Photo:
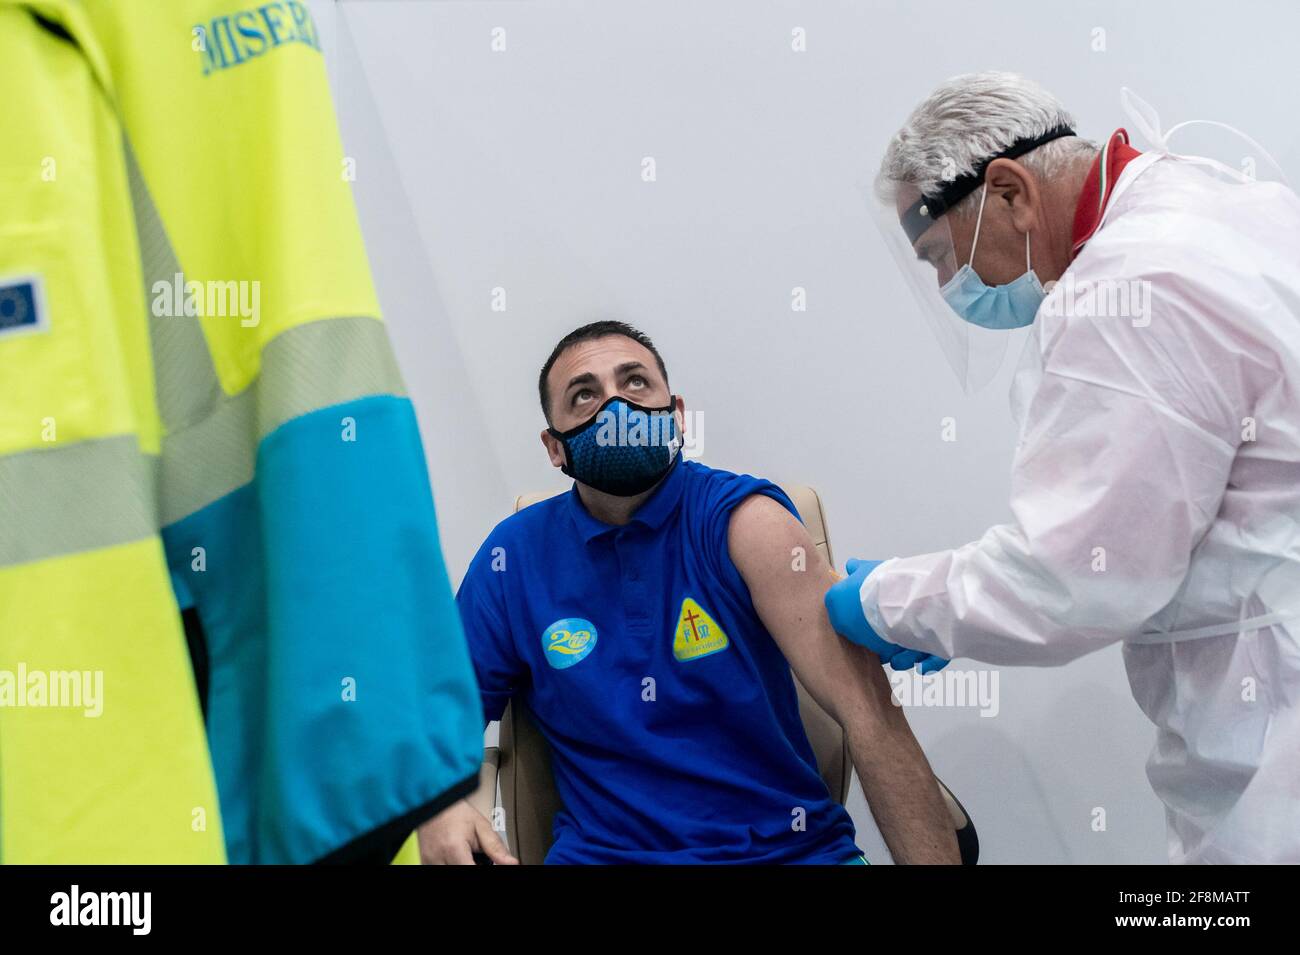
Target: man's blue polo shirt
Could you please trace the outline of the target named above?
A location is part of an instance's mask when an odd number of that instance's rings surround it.
[[[526,508],[499,524],[480,548],[456,594],[488,721],[499,719],[511,696],[528,707],[550,745],[555,782],[564,807],[557,815],[549,863],[842,863],[858,857],[852,820],[826,790],[799,715],[797,694],[788,662],[754,611],[747,588],[728,553],[728,524],[732,510],[750,494],[766,494],[798,516],[789,498],[773,483],[681,460],[625,526],[608,525],[589,515],[575,489]]]

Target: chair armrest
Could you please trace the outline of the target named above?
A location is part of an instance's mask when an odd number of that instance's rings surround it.
[[[942,780],[935,777],[948,810],[956,833],[962,865],[976,865],[979,857],[979,845],[978,836],[973,821],[962,805]]]
[[[496,804],[497,781],[500,758],[499,746],[485,748],[479,776],[479,787],[467,799],[471,805],[491,821]]]

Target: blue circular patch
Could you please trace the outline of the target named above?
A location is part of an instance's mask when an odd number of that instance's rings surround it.
[[[596,628],[591,622],[582,618],[564,618],[553,623],[542,635],[542,643],[545,657],[550,666],[557,669],[563,669],[575,665],[587,656],[595,647],[597,640]]]

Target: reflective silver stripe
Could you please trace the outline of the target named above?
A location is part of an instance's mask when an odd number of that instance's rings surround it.
[[[160,459],[141,453],[135,436],[123,435],[31,450],[0,457],[0,567],[144,539],[252,481],[259,440],[291,419],[333,405],[375,395],[406,395],[384,324],[372,317],[327,318],[297,326],[279,335],[262,350],[260,375],[245,391],[229,397],[221,388],[199,319],[183,316],[149,315],[157,407],[165,428]],[[172,282],[181,270],[130,148],[125,150],[141,253],[146,302],[151,302],[154,281]]]
[[[223,398],[205,419],[164,437],[162,443],[161,526],[168,526],[252,481],[258,442],[288,420],[313,411],[372,395],[405,395],[401,379],[383,324],[372,318],[337,318],[317,321],[290,329],[274,339],[263,351],[261,375],[243,393]]]
[[[227,396],[220,383],[199,317],[153,314],[154,286],[158,281],[173,287],[182,270],[129,142],[124,149],[140,248],[153,359],[156,403],[163,427],[159,517],[166,527],[252,481],[258,441],[287,421],[317,409],[375,394],[405,395],[401,377],[383,324],[372,317],[328,318],[304,324],[280,334],[262,349],[260,376],[240,394]]]
[[[320,320],[295,327],[277,336],[263,349],[260,378],[257,383],[260,393],[257,409],[258,438],[264,437],[288,420],[318,409],[372,395],[405,396],[406,392],[384,325],[375,318],[353,317]]]
[[[254,423],[256,411],[256,389],[250,388],[239,395],[224,399],[204,420],[163,437],[161,451],[160,510],[161,526],[168,526],[249,483],[253,477],[257,438]]]
[[[181,269],[132,150],[128,142],[124,150],[139,245],[152,351],[156,404],[165,431],[172,431],[202,419],[224,398],[199,318],[182,314],[157,316],[153,314],[154,285],[161,281],[171,288]]]
[[[163,437],[161,460],[141,453],[135,436],[116,436],[0,456],[0,567],[142,539],[251,482],[259,440],[290,419],[319,409],[374,395],[405,395],[383,324],[373,318],[340,318],[309,323],[281,334],[263,350],[262,377],[240,394],[222,398],[201,421]]]
[[[15,453],[0,458],[0,567],[141,540],[157,533],[156,498],[156,459],[141,453],[136,439],[128,434]]]

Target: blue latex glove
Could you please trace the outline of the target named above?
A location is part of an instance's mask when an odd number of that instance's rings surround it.
[[[846,566],[848,576],[834,584],[826,594],[824,601],[833,627],[843,637],[876,653],[883,664],[887,663],[895,670],[908,670],[920,662],[922,674],[938,671],[948,664],[948,660],[919,651],[909,650],[887,641],[874,631],[864,615],[860,600],[860,592],[863,581],[882,561],[850,559]]]
[[[860,601],[860,590],[865,579],[882,561],[850,559],[846,564],[847,576],[833,584],[823,599],[831,622],[836,632],[849,641],[866,647],[879,656],[882,662],[886,662],[904,649],[885,640],[877,634],[866,619]]]
[[[908,670],[919,662],[922,675],[941,670],[951,661],[922,651],[911,650],[903,650],[895,655],[887,662],[895,670]]]

